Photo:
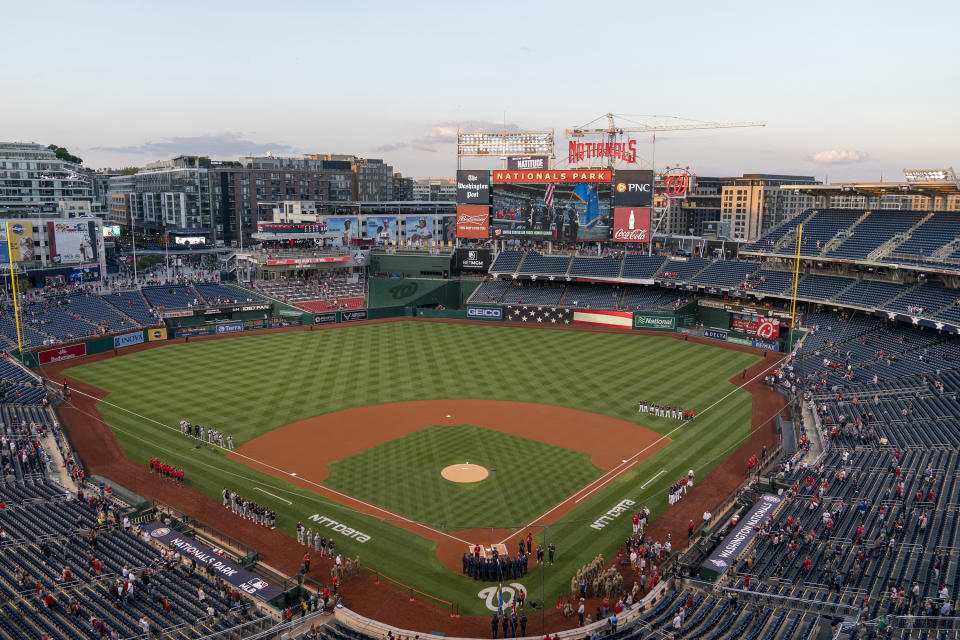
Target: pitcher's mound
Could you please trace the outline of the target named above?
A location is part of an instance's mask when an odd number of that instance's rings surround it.
[[[466,463],[456,464],[445,467],[441,472],[442,477],[452,482],[469,483],[482,481],[488,477],[489,471],[484,467],[479,465]]]

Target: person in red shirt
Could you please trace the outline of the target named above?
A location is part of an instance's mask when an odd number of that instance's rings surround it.
[[[44,601],[44,606],[47,608],[51,608],[54,606],[54,602],[55,602],[53,597],[52,594],[47,594],[43,601]]]
[[[162,602],[162,609],[165,611],[170,611],[171,607],[169,601],[167,597],[163,597]]]
[[[309,552],[308,552],[304,554],[303,559],[303,564],[306,572],[309,572],[310,568],[311,556]]]
[[[632,517],[632,521],[633,533],[639,533],[639,528],[640,518],[638,514],[634,514]]]
[[[695,525],[693,521],[694,520],[689,520],[688,525],[688,542],[689,542],[693,535],[695,529]]]
[[[63,568],[63,581],[69,581],[73,578],[72,577],[71,573],[68,567]]]

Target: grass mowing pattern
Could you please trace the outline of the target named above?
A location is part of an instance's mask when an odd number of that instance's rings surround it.
[[[326,412],[396,401],[466,398],[535,402],[591,411],[642,425],[663,434],[673,430],[679,423],[636,412],[639,400],[694,408],[699,417],[672,435],[673,443],[584,502],[545,533],[558,546],[557,564],[530,572],[525,580],[530,585],[539,584],[542,569],[546,601],[567,588],[574,572],[600,552],[609,556],[630,530],[627,518],[598,531],[588,525],[626,497],[659,512],[666,508],[666,488],[692,467],[701,479],[750,433],[750,394],[736,391],[707,413],[699,413],[735,389],[728,380],[758,360],[755,355],[659,336],[539,330],[517,327],[400,322],[316,331],[243,336],[227,340],[175,344],[70,368],[69,375],[111,391],[107,401],[168,425],[169,429],[101,402],[98,408],[129,456],[143,465],[154,454],[186,469],[187,484],[219,502],[221,488],[230,487],[277,510],[279,527],[292,534],[295,523],[318,513],[373,536],[367,544],[338,539],[339,549],[417,588],[457,602],[465,613],[481,614],[487,612],[477,597],[478,584],[446,571],[436,559],[432,542],[376,518],[368,517],[232,461],[209,447],[194,450],[195,441],[179,435],[178,420],[185,419],[232,434],[237,445],[266,431]],[[293,501],[291,506],[252,490],[255,485]],[[638,488],[662,469],[666,471],[643,490]]]
[[[430,426],[330,464],[331,473],[324,484],[346,494],[383,507],[393,512],[433,526],[455,530],[481,524],[500,527],[523,526],[555,504],[584,486],[602,473],[591,462],[588,454],[497,431],[471,425],[454,426]],[[441,477],[440,472],[445,466],[466,461],[486,467],[491,475],[479,483],[455,483]]]

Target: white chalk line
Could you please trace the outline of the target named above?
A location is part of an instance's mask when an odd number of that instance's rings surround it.
[[[645,488],[660,476],[667,472],[665,469],[661,469],[660,471],[649,479],[642,485],[640,487],[641,490],[645,489]]]
[[[265,494],[269,495],[275,498],[284,502],[289,505],[293,505],[292,501],[286,499],[276,495],[259,487],[254,486],[252,490],[260,491]]]

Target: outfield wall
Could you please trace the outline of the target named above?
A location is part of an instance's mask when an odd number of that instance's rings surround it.
[[[399,306],[421,307],[441,305],[450,309],[462,308],[467,299],[480,284],[480,280],[455,280],[370,277],[369,308],[377,308]]]

